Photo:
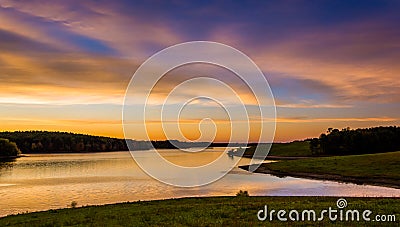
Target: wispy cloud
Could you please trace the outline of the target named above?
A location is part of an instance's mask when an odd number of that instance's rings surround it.
[[[4,63],[0,66],[2,82],[0,85],[1,103],[46,103],[55,104],[122,103],[123,93],[132,73],[137,66],[130,61],[122,59],[81,54],[51,54],[41,53],[37,57],[4,52],[0,54],[0,61]]]
[[[13,21],[11,28],[17,29],[25,24],[27,17],[37,23],[49,23],[55,27],[40,27],[47,30],[36,32],[29,30],[24,34],[29,34],[29,37],[43,38],[50,37],[51,39],[58,38],[58,44],[62,41],[68,41],[63,39],[63,37],[53,33],[56,29],[71,36],[78,35],[102,42],[103,44],[115,49],[121,54],[125,56],[138,57],[138,52],[142,55],[147,53],[146,48],[150,45],[163,46],[177,43],[180,39],[169,27],[165,26],[162,21],[147,21],[140,18],[136,18],[134,14],[124,11],[124,6],[113,2],[105,1],[100,4],[96,1],[70,1],[66,2],[62,1],[54,1],[50,2],[46,1],[37,0],[28,2],[18,1],[3,1],[1,5],[3,9],[12,10],[24,17],[24,24],[20,21]],[[79,38],[75,44],[81,47],[88,43],[79,43]],[[17,17],[14,14],[12,18]]]

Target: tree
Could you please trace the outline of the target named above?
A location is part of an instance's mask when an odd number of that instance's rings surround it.
[[[12,142],[11,143],[8,139],[0,138],[0,156],[4,156],[8,157],[13,156],[17,156],[22,153],[21,152],[17,146],[16,143]]]
[[[310,149],[312,154],[314,155],[318,155],[322,153],[321,147],[320,146],[320,142],[318,138],[314,138],[310,140]]]
[[[311,140],[310,144],[310,148],[313,153],[321,152],[321,154],[330,155],[344,155],[361,154],[385,152],[397,151],[400,150],[400,127],[394,126],[388,126],[376,127],[352,130],[348,127],[341,130],[338,129],[328,128],[327,134],[321,134],[319,138]]]

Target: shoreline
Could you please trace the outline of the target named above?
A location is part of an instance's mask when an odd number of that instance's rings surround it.
[[[272,170],[267,167],[267,163],[263,163],[255,172],[256,173],[268,174],[270,175],[282,178],[285,177],[291,177],[309,179],[315,180],[332,181],[343,183],[351,183],[359,185],[368,185],[386,187],[400,189],[400,182],[397,180],[381,179],[377,179],[358,177],[340,176],[342,175],[328,174],[307,173],[301,172],[292,172],[278,171]],[[243,166],[237,166],[241,169],[248,171],[250,165],[245,165]]]

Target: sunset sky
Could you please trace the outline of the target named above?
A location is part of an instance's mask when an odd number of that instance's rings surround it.
[[[162,1],[40,1],[0,1],[0,131],[30,130],[66,131],[123,138],[121,119],[124,93],[134,72],[145,60],[162,49],[178,43],[201,40],[220,42],[238,49],[250,57],[261,69],[269,83],[275,98],[277,113],[277,127],[275,141],[288,141],[318,136],[328,128],[353,128],[386,125],[400,125],[400,1],[250,1],[246,3],[223,1],[216,2],[198,1],[173,1],[167,4]],[[160,83],[152,94],[157,97],[161,97],[171,91],[171,87],[197,67],[170,73],[170,79]],[[200,111],[210,112],[206,99],[186,115],[185,123],[190,131],[204,115]],[[230,86],[237,88],[247,104],[252,105],[252,99],[236,79],[229,79]],[[151,139],[164,139],[158,130],[159,124],[155,121],[150,128]],[[222,69],[204,67],[202,73],[211,72],[221,78],[227,78]],[[204,91],[210,96],[220,91],[211,89],[205,91],[203,83],[192,87],[193,92]],[[228,141],[227,135],[222,127],[215,141]],[[211,111],[222,125],[226,117],[223,112]],[[160,105],[155,98],[154,106]]]

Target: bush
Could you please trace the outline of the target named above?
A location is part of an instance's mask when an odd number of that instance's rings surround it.
[[[76,201],[72,201],[70,205],[72,209],[73,208],[76,208],[78,204]]]
[[[249,195],[248,191],[244,191],[240,190],[241,191],[237,192],[236,196],[244,197],[248,197]]]
[[[11,143],[8,139],[0,138],[0,156],[7,156],[5,157],[12,156],[17,156],[22,153],[21,152],[17,146],[16,143],[12,142]]]

